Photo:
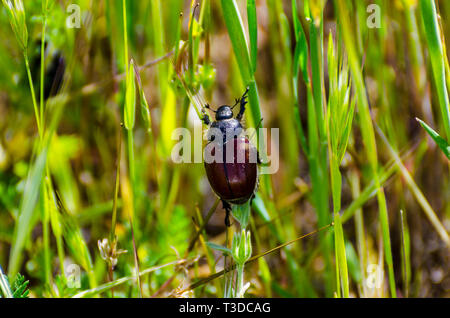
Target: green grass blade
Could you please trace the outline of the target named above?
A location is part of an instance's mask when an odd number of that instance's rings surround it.
[[[390,237],[387,206],[384,191],[381,185],[378,173],[378,162],[375,135],[364,82],[359,59],[355,46],[353,32],[350,23],[349,13],[346,1],[342,0],[336,0],[337,8],[341,17],[339,25],[341,29],[347,53],[353,81],[355,86],[362,137],[377,189],[377,199],[379,206],[379,216],[383,238],[383,243],[385,251],[385,260],[388,268],[391,297],[396,297],[396,291]]]
[[[249,32],[250,44],[250,53],[252,68],[252,69],[253,74],[256,70],[257,60],[257,50],[258,52],[257,43],[258,34],[257,29],[257,16],[255,0],[247,0],[247,12]]]
[[[3,295],[3,297],[8,298],[13,298],[13,294],[7,276],[4,274],[3,269],[0,264],[0,290],[2,291]]]
[[[301,146],[307,157],[309,156],[308,152],[308,148],[304,131],[301,121],[300,112],[300,105],[298,93],[298,80],[299,72],[301,71],[305,84],[309,84],[308,67],[308,45],[305,34],[297,13],[298,9],[295,0],[292,0],[292,7],[294,26],[295,39],[296,39],[294,55],[292,65],[293,63],[293,88],[295,103],[294,113],[295,115],[295,122],[298,132]]]
[[[414,181],[410,174],[408,170],[403,164],[401,160],[396,152],[390,144],[385,136],[381,130],[377,127],[377,131],[388,148],[391,155],[394,159],[400,170],[410,190],[423,210],[430,222],[433,226],[443,241],[450,247],[450,238],[448,232],[440,221],[436,214],[422,192]]]
[[[135,122],[135,118],[136,96],[136,86],[135,81],[134,62],[132,59],[127,71],[126,82],[126,101],[124,109],[124,122],[126,130],[132,130],[134,126]]]
[[[211,242],[206,242],[206,244],[209,248],[220,251],[221,252],[224,254],[229,255],[231,255],[231,249],[221,245]]]
[[[450,110],[448,93],[446,85],[445,69],[443,49],[440,34],[435,4],[435,0],[420,0],[420,5],[424,28],[425,28],[425,35],[427,40],[432,68],[438,96],[441,113],[446,135],[447,141],[450,140]]]
[[[130,276],[126,277],[123,277],[114,281],[106,283],[97,287],[83,291],[74,295],[72,298],[90,298],[103,292],[105,292],[113,288],[135,279],[135,276]],[[181,262],[177,260],[169,263],[157,266],[151,267],[141,271],[139,274],[140,277],[147,274],[151,273],[166,267],[180,263]]]
[[[409,287],[410,267],[411,267],[410,263],[409,246],[410,246],[409,241],[409,236],[406,229],[407,228],[407,224],[405,219],[403,210],[400,210],[400,217],[401,225],[400,223],[401,237],[401,250],[402,268],[404,285],[404,289],[405,297],[408,298],[409,294]]]
[[[328,160],[326,128],[324,100],[325,100],[324,80],[323,57],[323,33],[322,8],[316,7],[317,16],[309,22],[310,45],[310,57],[311,77],[310,82],[307,86],[308,132],[308,137],[310,141],[308,152],[309,156],[311,180],[313,189],[314,202],[318,217],[318,223],[320,227],[330,222],[332,215],[328,204],[330,187],[327,162]],[[333,272],[331,263],[332,249],[332,244],[331,237],[325,238],[323,234],[320,234],[323,253],[325,259],[326,287],[327,296],[331,298],[334,287],[334,283]]]
[[[346,223],[355,213],[358,209],[362,207],[367,201],[375,196],[377,192],[377,188],[373,180],[360,194],[357,198],[353,200],[351,204],[344,210],[342,217],[342,223]],[[391,164],[386,167],[381,171],[380,176],[380,182],[382,186],[388,179],[390,177],[398,170],[397,166],[395,164]]]
[[[14,236],[9,262],[8,271],[11,276],[15,276],[19,269],[22,256],[22,252],[25,245],[26,239],[31,233],[33,223],[33,215],[35,211],[36,204],[38,200],[45,169],[48,151],[48,147],[44,147],[44,148],[39,155],[30,171],[28,179],[25,188],[20,210],[20,214],[14,231]]]
[[[42,143],[40,152],[30,170],[25,187],[24,193],[22,198],[19,217],[14,228],[13,241],[9,259],[8,274],[14,276],[18,273],[25,244],[26,239],[29,237],[32,229],[34,213],[36,211],[35,207],[39,196],[40,188],[43,183],[43,179],[46,165],[49,145],[61,117],[65,101],[63,100],[60,105],[55,106],[54,113],[48,129]]]
[[[423,121],[417,118],[416,119],[425,130],[435,142],[446,156],[449,160],[450,158],[450,146],[444,138],[443,138],[435,131]]]
[[[245,86],[249,86],[249,103],[251,111],[253,123],[256,125],[261,119],[261,113],[256,82],[253,73],[253,69],[244,32],[244,28],[240,14],[235,0],[221,0],[223,15],[233,49],[242,79]],[[259,131],[257,131],[258,140],[259,138]]]
[[[340,285],[342,289],[342,294],[344,298],[349,298],[349,287],[348,270],[346,253],[344,237],[342,225],[341,221],[341,217],[339,213],[335,213],[334,216],[335,245],[336,253],[336,260],[338,271],[338,276],[340,279]]]
[[[236,58],[241,74],[243,80],[245,85],[248,85],[253,79],[253,69],[248,50],[246,39],[244,33],[244,28],[240,14],[235,0],[221,0],[223,15],[228,32],[230,40],[231,41]]]

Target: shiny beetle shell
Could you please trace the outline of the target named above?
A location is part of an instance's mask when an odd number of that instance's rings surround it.
[[[242,136],[238,136],[221,145],[224,159],[223,162],[219,162],[205,163],[205,168],[208,179],[213,190],[222,199],[233,204],[243,204],[252,197],[257,185],[258,175],[257,164],[256,160],[251,160],[252,157],[256,159],[256,148],[252,145],[247,137]],[[233,156],[233,160],[225,160],[226,147],[234,147]],[[211,155],[215,156],[215,148],[212,148]]]

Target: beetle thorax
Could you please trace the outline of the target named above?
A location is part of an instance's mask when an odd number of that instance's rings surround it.
[[[216,131],[213,133],[216,134],[220,132],[223,137],[222,139],[225,141],[235,136],[237,136],[241,135],[243,128],[241,124],[237,119],[231,118],[232,119],[228,119],[216,121],[211,124],[211,129]],[[215,138],[216,142],[219,139]]]

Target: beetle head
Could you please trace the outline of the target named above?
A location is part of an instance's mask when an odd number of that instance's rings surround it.
[[[226,105],[222,105],[224,106],[220,106],[216,112],[216,120],[218,121],[232,118],[233,117],[233,113],[230,106]]]

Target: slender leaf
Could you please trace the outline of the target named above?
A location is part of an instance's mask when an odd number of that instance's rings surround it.
[[[436,143],[449,160],[450,160],[450,146],[444,138],[443,138],[435,131],[423,121],[417,118],[416,119],[425,130]]]

